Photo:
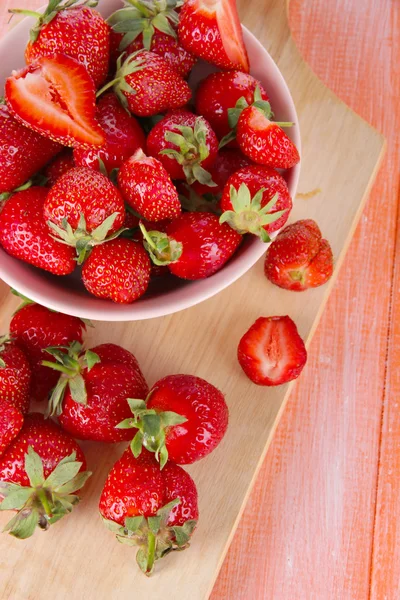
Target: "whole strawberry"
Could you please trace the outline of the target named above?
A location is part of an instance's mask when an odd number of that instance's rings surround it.
[[[57,360],[57,365],[44,360],[45,366],[52,367],[62,373],[50,399],[49,413],[58,416],[61,427],[77,439],[107,442],[115,442],[130,439],[131,433],[117,429],[116,425],[131,414],[127,398],[134,397],[145,398],[148,392],[148,388],[135,357],[123,349],[118,349],[113,357],[113,349],[108,344],[95,347],[85,353],[79,343],[73,342],[65,354],[65,348],[52,347],[47,349],[48,353]],[[126,354],[130,354],[128,360]]]
[[[16,193],[7,200],[0,214],[0,243],[7,253],[25,262],[57,275],[66,275],[72,273],[76,266],[74,249],[63,244],[53,239],[51,232],[43,217],[43,208],[49,190],[41,187],[32,187],[26,190]]]
[[[67,346],[75,340],[82,342],[86,326],[82,320],[76,317],[53,311],[43,306],[26,300],[12,317],[10,325],[10,334],[29,360],[32,372],[31,385],[31,397],[38,401],[46,400],[50,392],[57,384],[59,377],[59,373],[41,364],[43,360],[50,361],[54,359],[44,350],[51,346]]]
[[[86,167],[77,167],[68,171],[59,178],[48,194],[43,207],[44,218],[56,237],[68,245],[75,247],[78,257],[78,264],[82,263],[91,247],[118,236],[125,219],[125,207],[121,194],[106,176]]]
[[[142,217],[147,220],[156,222],[165,219],[173,219],[181,214],[181,206],[176,188],[173,184],[168,173],[164,168],[160,161],[152,157],[148,157],[139,149],[135,154],[123,163],[118,175],[118,185],[126,203]]]
[[[156,231],[145,231],[145,246],[156,265],[167,265],[172,274],[184,279],[195,280],[208,277],[221,269],[238,248],[243,237],[226,224],[220,224],[218,218],[215,214],[202,212],[184,213],[166,226],[166,233]]]
[[[17,510],[16,514],[4,529],[16,538],[23,539],[30,537],[37,527],[45,531],[53,524],[72,511],[74,505],[79,502],[79,491],[84,485],[91,473],[86,471],[86,462],[82,451],[75,441],[50,420],[44,420],[43,415],[35,413],[26,416],[21,431],[8,447],[0,459],[0,495],[4,498],[0,506],[0,510]]]
[[[138,121],[123,108],[114,93],[107,93],[100,98],[97,107],[97,119],[103,129],[106,139],[106,143],[100,148],[74,148],[74,158],[76,166],[85,166],[100,171],[104,168],[107,173],[111,175],[113,170],[120,168],[122,162],[128,158],[139,148],[144,150],[146,146],[146,142],[144,133]]]
[[[240,152],[240,150],[233,148],[222,148],[218,152],[213,165],[210,169],[210,173],[213,181],[216,185],[215,187],[204,185],[197,181],[192,184],[192,187],[195,192],[201,196],[206,194],[217,195],[221,195],[229,178],[239,170],[252,164],[250,160]]]
[[[116,239],[103,246],[95,247],[83,265],[82,274],[82,280],[87,290],[96,297],[109,299],[117,303],[126,304],[132,303],[143,295],[146,291],[149,283],[151,270],[151,263],[142,245],[128,239]]]
[[[166,116],[155,125],[148,135],[147,142],[148,153],[162,162],[172,179],[185,180],[190,184],[196,181],[212,187],[216,185],[212,180],[209,170],[214,163],[218,150],[218,140],[209,123],[202,117],[185,110],[174,112]]]
[[[301,291],[322,285],[330,279],[333,271],[333,255],[329,242],[323,238],[318,225],[311,219],[297,221],[281,231],[268,249],[265,260],[265,274],[270,281],[282,288],[294,291]]]
[[[66,149],[53,159],[46,167],[43,172],[43,174],[47,181],[46,182],[47,187],[52,187],[60,177],[70,170],[76,167],[74,160],[72,152],[70,149]]]
[[[139,456],[144,446],[149,452],[155,452],[156,459],[160,462],[160,468],[164,467],[168,459],[179,464],[189,464],[201,459],[211,453],[218,445],[225,434],[228,424],[228,409],[223,394],[211,384],[201,378],[189,375],[171,375],[160,380],[152,387],[146,401],[130,399],[129,403],[135,418],[127,419],[118,426],[124,429],[138,429],[130,447],[135,457]]]
[[[14,118],[6,105],[0,104],[0,195],[9,193],[24,184],[50,160],[63,149],[59,144],[38,134],[25,127]]]
[[[117,63],[117,71],[115,79],[106,85],[98,94],[112,86],[122,105],[135,115],[143,117],[151,116],[165,111],[184,106],[191,99],[191,91],[188,85],[167,62],[164,58],[152,52],[145,50],[140,50],[125,57],[125,54],[120,56]]]
[[[273,169],[266,167],[254,165],[239,170],[229,178],[225,186],[221,200],[221,208],[223,213],[219,221],[226,222],[237,231],[242,234],[251,233],[260,237],[265,243],[270,241],[269,235],[283,226],[286,222],[292,208],[292,200],[285,179]]]
[[[12,13],[23,14],[37,17],[37,21],[30,33],[30,40],[26,48],[25,58],[28,65],[43,55],[53,57],[57,53],[66,55],[80,62],[87,70],[92,77],[96,87],[100,86],[107,77],[110,53],[109,27],[99,13],[93,9],[97,4],[97,0],[86,0],[79,4],[80,0],[50,0],[46,9],[43,14],[21,9],[11,10]]]
[[[31,368],[27,357],[21,348],[18,347],[14,339],[11,339],[6,336],[0,336],[0,398],[16,408],[23,413],[27,412],[29,408],[31,376]]]
[[[194,482],[187,472],[172,462],[168,462],[162,471],[153,455],[145,450],[135,459],[129,447],[127,448],[120,459],[115,463],[108,476],[100,498],[99,509],[105,525],[116,534],[117,539],[125,544],[138,546],[136,557],[137,563],[146,576],[152,573],[155,561],[173,551],[187,548],[198,519],[197,490]]]
[[[23,425],[24,417],[21,411],[14,405],[10,403],[1,396],[0,397],[0,457],[6,449],[19,433]],[[1,486],[0,488],[0,496],[1,494]]]
[[[178,33],[180,42],[184,48],[196,56],[216,65],[221,68],[230,70],[234,69],[249,72],[249,63],[246,48],[244,44],[240,21],[237,13],[236,0],[186,0],[180,12]]]

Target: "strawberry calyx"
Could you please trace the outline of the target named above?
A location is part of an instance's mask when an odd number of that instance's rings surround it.
[[[149,577],[153,571],[155,562],[173,551],[181,551],[189,547],[190,538],[197,524],[197,520],[188,520],[181,526],[168,526],[167,523],[171,512],[181,501],[179,497],[159,509],[155,515],[147,518],[141,515],[130,517],[126,517],[124,526],[110,520],[103,518],[104,525],[114,533],[119,542],[131,546],[139,546],[136,556],[137,565]]]
[[[105,85],[97,92],[96,97],[101,96],[104,92],[112,87],[121,104],[129,114],[128,102],[123,92],[136,95],[136,90],[127,83],[126,77],[144,69],[146,66],[146,58],[143,56],[137,56],[144,51],[141,49],[131,53],[124,61],[125,54],[120,55],[117,61],[116,77]]]
[[[89,8],[96,8],[99,0],[49,0],[48,5],[44,13],[40,13],[35,11],[24,9],[9,9],[9,13],[33,17],[37,19],[35,26],[30,31],[30,40],[33,44],[38,38],[42,28],[53,20],[59,12],[73,8],[85,6]]]
[[[109,231],[111,230],[114,223],[120,212],[115,212],[110,215],[97,227],[90,232],[87,231],[86,221],[82,212],[80,215],[78,226],[75,230],[71,227],[66,218],[62,220],[61,227],[50,221],[46,222],[50,228],[56,235],[51,235],[52,238],[59,242],[76,248],[77,256],[77,262],[80,266],[87,257],[90,251],[93,247],[112,240],[118,237],[126,228],[121,228],[108,236]]]
[[[80,472],[83,463],[76,460],[76,451],[61,460],[49,476],[45,480],[42,458],[29,446],[25,458],[25,470],[31,486],[23,486],[10,482],[0,481],[0,495],[4,498],[0,506],[0,510],[16,510],[17,514],[7,523],[3,530],[8,532],[18,539],[26,539],[32,535],[37,527],[46,531],[50,526],[72,511],[74,505],[79,502],[79,497],[76,493],[82,488],[92,473],[88,471]]]
[[[179,199],[184,210],[191,212],[211,212],[220,216],[221,213],[218,200],[214,195],[208,193],[200,196],[192,187],[184,183],[183,182],[182,187],[185,191],[185,193],[179,193]]]
[[[122,52],[142,33],[143,47],[149,51],[150,49],[155,29],[176,39],[177,35],[175,30],[179,21],[179,16],[176,9],[183,5],[183,0],[125,0],[123,8],[114,12],[107,20],[114,32],[124,34],[118,49]]]
[[[232,204],[233,210],[225,211],[220,218],[220,223],[227,223],[240,234],[250,233],[259,237],[266,243],[272,241],[264,227],[276,221],[285,213],[287,209],[271,213],[269,212],[275,205],[279,198],[279,194],[275,194],[265,206],[261,208],[261,203],[263,195],[266,189],[262,188],[252,197],[249,189],[245,183],[242,183],[238,190],[233,186],[230,186],[230,199]]]
[[[73,400],[80,404],[87,404],[87,393],[84,379],[81,372],[85,369],[91,370],[95,364],[99,363],[101,359],[97,354],[89,350],[82,352],[82,346],[79,342],[75,341],[68,346],[48,347],[45,351],[55,358],[57,362],[46,361],[42,361],[41,364],[54,370],[59,371],[61,375],[57,384],[51,394],[48,407],[46,413],[46,417],[55,415],[59,416],[62,412],[62,403],[68,386]]]
[[[160,464],[160,469],[163,469],[168,459],[168,451],[166,445],[166,437],[165,433],[167,428],[181,424],[187,421],[186,417],[172,411],[164,411],[158,412],[153,409],[147,409],[146,403],[152,392],[145,400],[128,398],[127,401],[133,414],[133,418],[125,419],[116,426],[119,429],[129,429],[133,428],[138,430],[133,439],[130,445],[131,451],[136,459],[141,453],[144,446],[148,451],[155,453],[155,458]]]
[[[154,264],[160,266],[168,265],[178,261],[182,254],[183,248],[183,244],[168,236],[166,233],[157,231],[147,231],[142,222],[138,223],[143,236],[143,244]]]

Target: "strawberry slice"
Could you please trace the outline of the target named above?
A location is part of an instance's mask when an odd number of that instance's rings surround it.
[[[273,386],[289,382],[299,376],[307,360],[307,353],[304,343],[297,330],[295,323],[287,316],[259,317],[238,343],[238,359],[242,368],[251,381],[258,385]]]
[[[96,106],[95,89],[93,81],[83,65],[73,59],[61,54],[51,57],[41,57],[35,62],[20,71],[13,72],[11,77],[7,79],[5,88],[6,100],[10,110],[15,118],[31,129],[66,146],[99,146],[105,144],[105,136],[95,117]]]

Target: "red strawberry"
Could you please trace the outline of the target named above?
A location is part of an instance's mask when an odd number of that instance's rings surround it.
[[[333,257],[330,245],[326,239],[322,239],[321,231],[315,221],[309,219],[298,221],[286,227],[277,237],[268,249],[265,260],[265,273],[268,279],[277,286],[294,291],[301,291],[322,285],[328,281],[333,271]]]
[[[138,430],[130,446],[135,457],[139,456],[143,447],[155,454],[162,470],[168,459],[179,464],[187,464],[192,463],[206,456],[216,448],[225,434],[228,424],[228,409],[223,394],[211,384],[203,379],[189,375],[172,375],[159,380],[151,389],[146,402],[141,400],[128,400],[135,419],[127,419],[118,426],[124,429],[134,428]]]
[[[159,466],[153,455],[144,450],[136,459],[128,447],[112,468],[105,483],[100,499],[99,508],[104,524],[115,533],[118,540],[127,544],[139,546],[136,558],[139,567],[148,576],[153,570],[154,562],[174,550],[182,550],[187,548],[198,519],[197,489],[189,474],[180,467],[170,461],[161,472]]]
[[[59,178],[67,172],[75,167],[74,159],[72,153],[70,149],[66,149],[60,154],[49,164],[48,164],[44,170],[44,175],[47,179],[47,186],[52,187],[56,182]]]
[[[28,180],[50,160],[63,149],[60,145],[28,129],[22,125],[12,117],[7,106],[0,104],[0,194],[11,192],[22,185]]]
[[[283,130],[282,127],[294,125],[291,123],[281,123],[270,121],[271,113],[270,109],[265,111],[259,107],[253,105],[243,110],[238,120],[236,138],[243,153],[256,163],[276,168],[287,169],[292,167],[300,161],[300,157],[297,148]]]
[[[148,392],[148,387],[137,362],[132,355],[129,361],[126,356],[127,351],[116,352],[113,360],[111,355],[116,347],[106,344],[84,352],[80,344],[74,341],[66,355],[63,348],[51,347],[46,350],[59,362],[55,365],[44,360],[45,365],[59,370],[62,374],[50,400],[49,413],[58,415],[61,426],[74,437],[93,441],[114,442],[130,439],[131,433],[117,429],[116,425],[131,414],[127,398],[145,398]]]
[[[29,408],[31,375],[31,368],[28,359],[23,350],[19,348],[13,339],[12,341],[5,336],[0,336],[0,398],[16,408],[23,413],[27,412]]]
[[[191,91],[188,85],[164,59],[155,53],[144,50],[139,50],[125,58],[125,54],[118,59],[116,76],[114,80],[108,83],[99,93],[100,94],[112,86],[122,105],[134,114],[142,117],[155,115],[168,110],[184,106],[191,99]]]
[[[300,374],[307,360],[307,352],[303,341],[298,333],[295,323],[287,316],[280,317],[259,317],[240,340],[238,348],[238,359],[241,366],[248,378],[258,385],[271,386],[280,385],[297,378]]]
[[[40,364],[44,360],[52,360],[44,350],[50,346],[67,346],[74,340],[82,342],[83,336],[86,326],[82,320],[76,317],[53,311],[43,306],[27,301],[18,310],[12,318],[10,325],[10,334],[28,358],[32,369],[31,392],[31,397],[38,401],[46,400],[49,393],[56,385],[59,377],[59,373]]]
[[[191,185],[194,181],[199,181],[203,184],[214,187],[209,170],[212,166],[216,158],[218,150],[218,140],[210,125],[203,117],[199,117],[188,111],[183,110],[171,113],[158,122],[149,133],[147,140],[148,153],[161,161],[165,168],[169,173],[172,179],[185,180]]]
[[[56,54],[64,54],[74,59],[82,64],[93,78],[96,87],[100,86],[107,77],[110,53],[109,27],[99,13],[91,8],[96,3],[86,0],[81,5],[76,5],[80,0],[50,0],[48,6],[43,14],[17,9],[9,12],[37,16],[37,21],[31,32],[30,39],[25,52],[25,57],[28,64],[43,56],[52,57]]]
[[[136,119],[128,114],[121,105],[114,93],[108,93],[101,97],[97,106],[97,118],[104,131],[106,138],[106,145],[100,148],[75,148],[74,153],[74,159],[77,166],[86,166],[96,170],[102,170],[103,164],[107,173],[111,174],[113,170],[119,168],[124,160],[128,158],[139,148],[145,151],[146,143],[144,132]]]
[[[13,73],[6,81],[5,90],[7,104],[14,117],[27,127],[66,146],[74,146],[78,145],[89,146],[102,146],[105,141],[104,133],[95,119],[96,106],[95,101],[95,90],[93,81],[83,65],[68,57],[60,54],[49,57],[42,57],[22,70]]]
[[[202,212],[184,213],[166,226],[166,233],[155,231],[146,232],[145,239],[145,246],[156,265],[167,265],[171,273],[183,279],[196,280],[210,276],[223,267],[240,245],[242,236],[225,224],[220,224],[218,218],[215,214]]]
[[[82,274],[82,280],[87,290],[97,297],[110,299],[117,303],[131,303],[141,297],[147,289],[150,279],[151,263],[145,251],[141,245],[129,239],[119,239],[109,242],[104,246],[95,247],[83,265]]]
[[[230,177],[225,186],[221,201],[221,208],[223,212],[220,221],[226,222],[237,231],[242,234],[249,233],[260,236],[265,243],[270,241],[269,235],[283,226],[288,218],[293,205],[285,179],[273,169],[256,165],[243,168]]]
[[[8,447],[0,460],[0,495],[5,497],[0,505],[0,510],[16,510],[17,513],[4,529],[17,538],[24,539],[33,535],[36,527],[45,530],[64,516],[72,511],[74,505],[79,502],[79,491],[84,485],[91,473],[86,471],[86,462],[82,451],[75,441],[50,420],[44,420],[43,415],[35,413],[26,416],[23,426],[19,434]]]
[[[177,191],[170,178],[168,173],[157,159],[145,155],[142,150],[138,150],[134,155],[123,163],[118,175],[118,185],[127,204],[145,219],[156,222],[165,219],[173,219],[181,214],[181,207]]]
[[[223,190],[230,176],[243,168],[252,165],[251,161],[238,150],[236,149],[221,149],[217,155],[214,164],[209,170],[216,187],[211,187],[203,185],[199,182],[194,182],[192,186],[195,192],[200,195],[211,194],[217,195],[223,192]]]
[[[121,194],[108,178],[102,174],[86,167],[77,167],[70,170],[57,180],[55,184],[49,192],[44,205],[44,218],[56,236],[65,243],[75,247],[79,258],[78,263],[81,264],[90,248],[117,236],[125,220],[125,207]]]
[[[26,190],[17,193],[7,200],[0,214],[0,243],[8,254],[35,266],[57,275],[66,275],[72,273],[76,265],[74,258],[75,253],[73,249],[54,240],[51,235],[51,231],[46,224],[43,217],[43,208],[48,191],[45,187],[32,187]]]
[[[197,91],[195,100],[197,113],[203,115],[210,123],[220,140],[229,134],[236,124],[242,110],[246,107],[252,104],[257,100],[268,101],[268,97],[267,93],[260,82],[249,74],[238,71],[230,71],[226,72],[214,72],[201,81]]]
[[[249,63],[246,48],[244,44],[241,26],[235,0],[186,0],[180,12],[178,32],[180,42],[185,49],[197,56],[224,69],[237,69],[249,73]]]
[[[5,400],[1,395],[0,398],[0,457],[6,449],[19,433],[23,425],[24,417],[20,410],[14,405]],[[1,494],[1,482],[0,484],[0,496]]]

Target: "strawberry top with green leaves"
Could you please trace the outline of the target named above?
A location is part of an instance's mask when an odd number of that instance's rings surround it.
[[[136,559],[139,566],[145,574],[150,575],[154,567],[154,562],[174,550],[182,550],[188,547],[190,539],[196,525],[198,517],[197,490],[194,482],[187,472],[172,462],[168,462],[161,472],[154,455],[145,450],[135,459],[129,447],[127,448],[119,460],[115,463],[108,476],[100,498],[99,509],[105,525],[116,534],[117,539],[125,544],[138,546]]]
[[[12,340],[6,336],[0,336],[0,398],[16,408],[23,413],[28,412],[30,398],[31,368],[27,357],[23,351],[16,343],[14,339]]]
[[[41,57],[20,71],[14,71],[10,77],[6,80],[5,91],[6,102],[12,115],[25,126],[40,134],[66,146],[100,146],[104,144],[105,140],[104,134],[96,120],[95,87],[92,79],[83,65],[71,58],[61,54],[56,54],[49,57]]]
[[[31,536],[37,527],[45,531],[53,524],[72,511],[74,505],[79,502],[79,492],[91,473],[86,471],[86,462],[82,451],[77,443],[51,420],[46,420],[39,412],[26,415],[23,426],[18,435],[8,447],[0,459],[0,496],[5,497],[0,505],[0,510],[16,510],[17,513],[6,526],[4,530],[21,540]]]
[[[97,107],[97,118],[106,136],[106,144],[100,148],[74,148],[74,158],[76,166],[85,166],[97,170],[102,171],[104,166],[106,172],[111,175],[113,170],[120,168],[122,162],[128,158],[139,148],[145,151],[146,145],[146,141],[144,133],[138,121],[123,108],[114,93],[107,93],[100,97]]]
[[[46,224],[43,217],[43,208],[48,192],[47,188],[37,187],[32,187],[14,194],[7,200],[0,214],[0,243],[7,253],[34,266],[50,272],[56,275],[66,275],[72,273],[76,266],[74,258],[75,253],[73,249],[60,243],[52,238],[50,229]]]
[[[51,140],[25,127],[12,116],[7,106],[0,104],[0,201],[2,194],[7,194],[25,183],[50,160],[62,150],[62,146]]]
[[[237,231],[241,233],[251,233],[260,237],[265,243],[270,241],[269,235],[283,226],[286,222],[292,208],[292,200],[285,179],[274,169],[257,165],[252,165],[239,170],[230,177],[225,186],[221,201],[221,208],[223,212],[220,222],[226,222]]]
[[[43,172],[43,174],[46,179],[46,187],[52,187],[61,176],[68,171],[75,167],[75,164],[72,152],[70,149],[66,149],[53,159],[46,167]]]
[[[148,135],[147,142],[148,153],[158,159],[169,173],[172,179],[185,180],[191,185],[196,180],[207,186],[216,187],[209,172],[216,158],[218,150],[218,140],[209,123],[202,117],[185,110],[180,110],[167,115],[155,125]]]
[[[186,0],[180,12],[178,32],[179,40],[183,47],[197,56],[223,69],[230,70],[234,69],[249,72],[249,60],[243,38],[241,25],[237,11],[236,0]]]
[[[333,255],[329,242],[323,238],[318,225],[311,219],[297,221],[287,226],[277,237],[268,249],[265,259],[265,274],[270,281],[282,288],[294,291],[301,291],[322,285],[330,279],[333,271]]]
[[[30,33],[30,39],[25,52],[25,57],[28,64],[43,56],[53,56],[58,53],[66,55],[81,63],[92,77],[96,87],[100,86],[107,77],[110,53],[109,27],[100,14],[91,8],[97,6],[97,0],[86,0],[78,5],[79,0],[49,0],[47,8],[43,14],[27,11],[23,9],[10,11],[37,17],[37,21]]]
[[[0,457],[6,449],[19,433],[23,425],[24,417],[21,411],[12,404],[0,396]],[[0,496],[1,494],[1,486],[0,488]]]

